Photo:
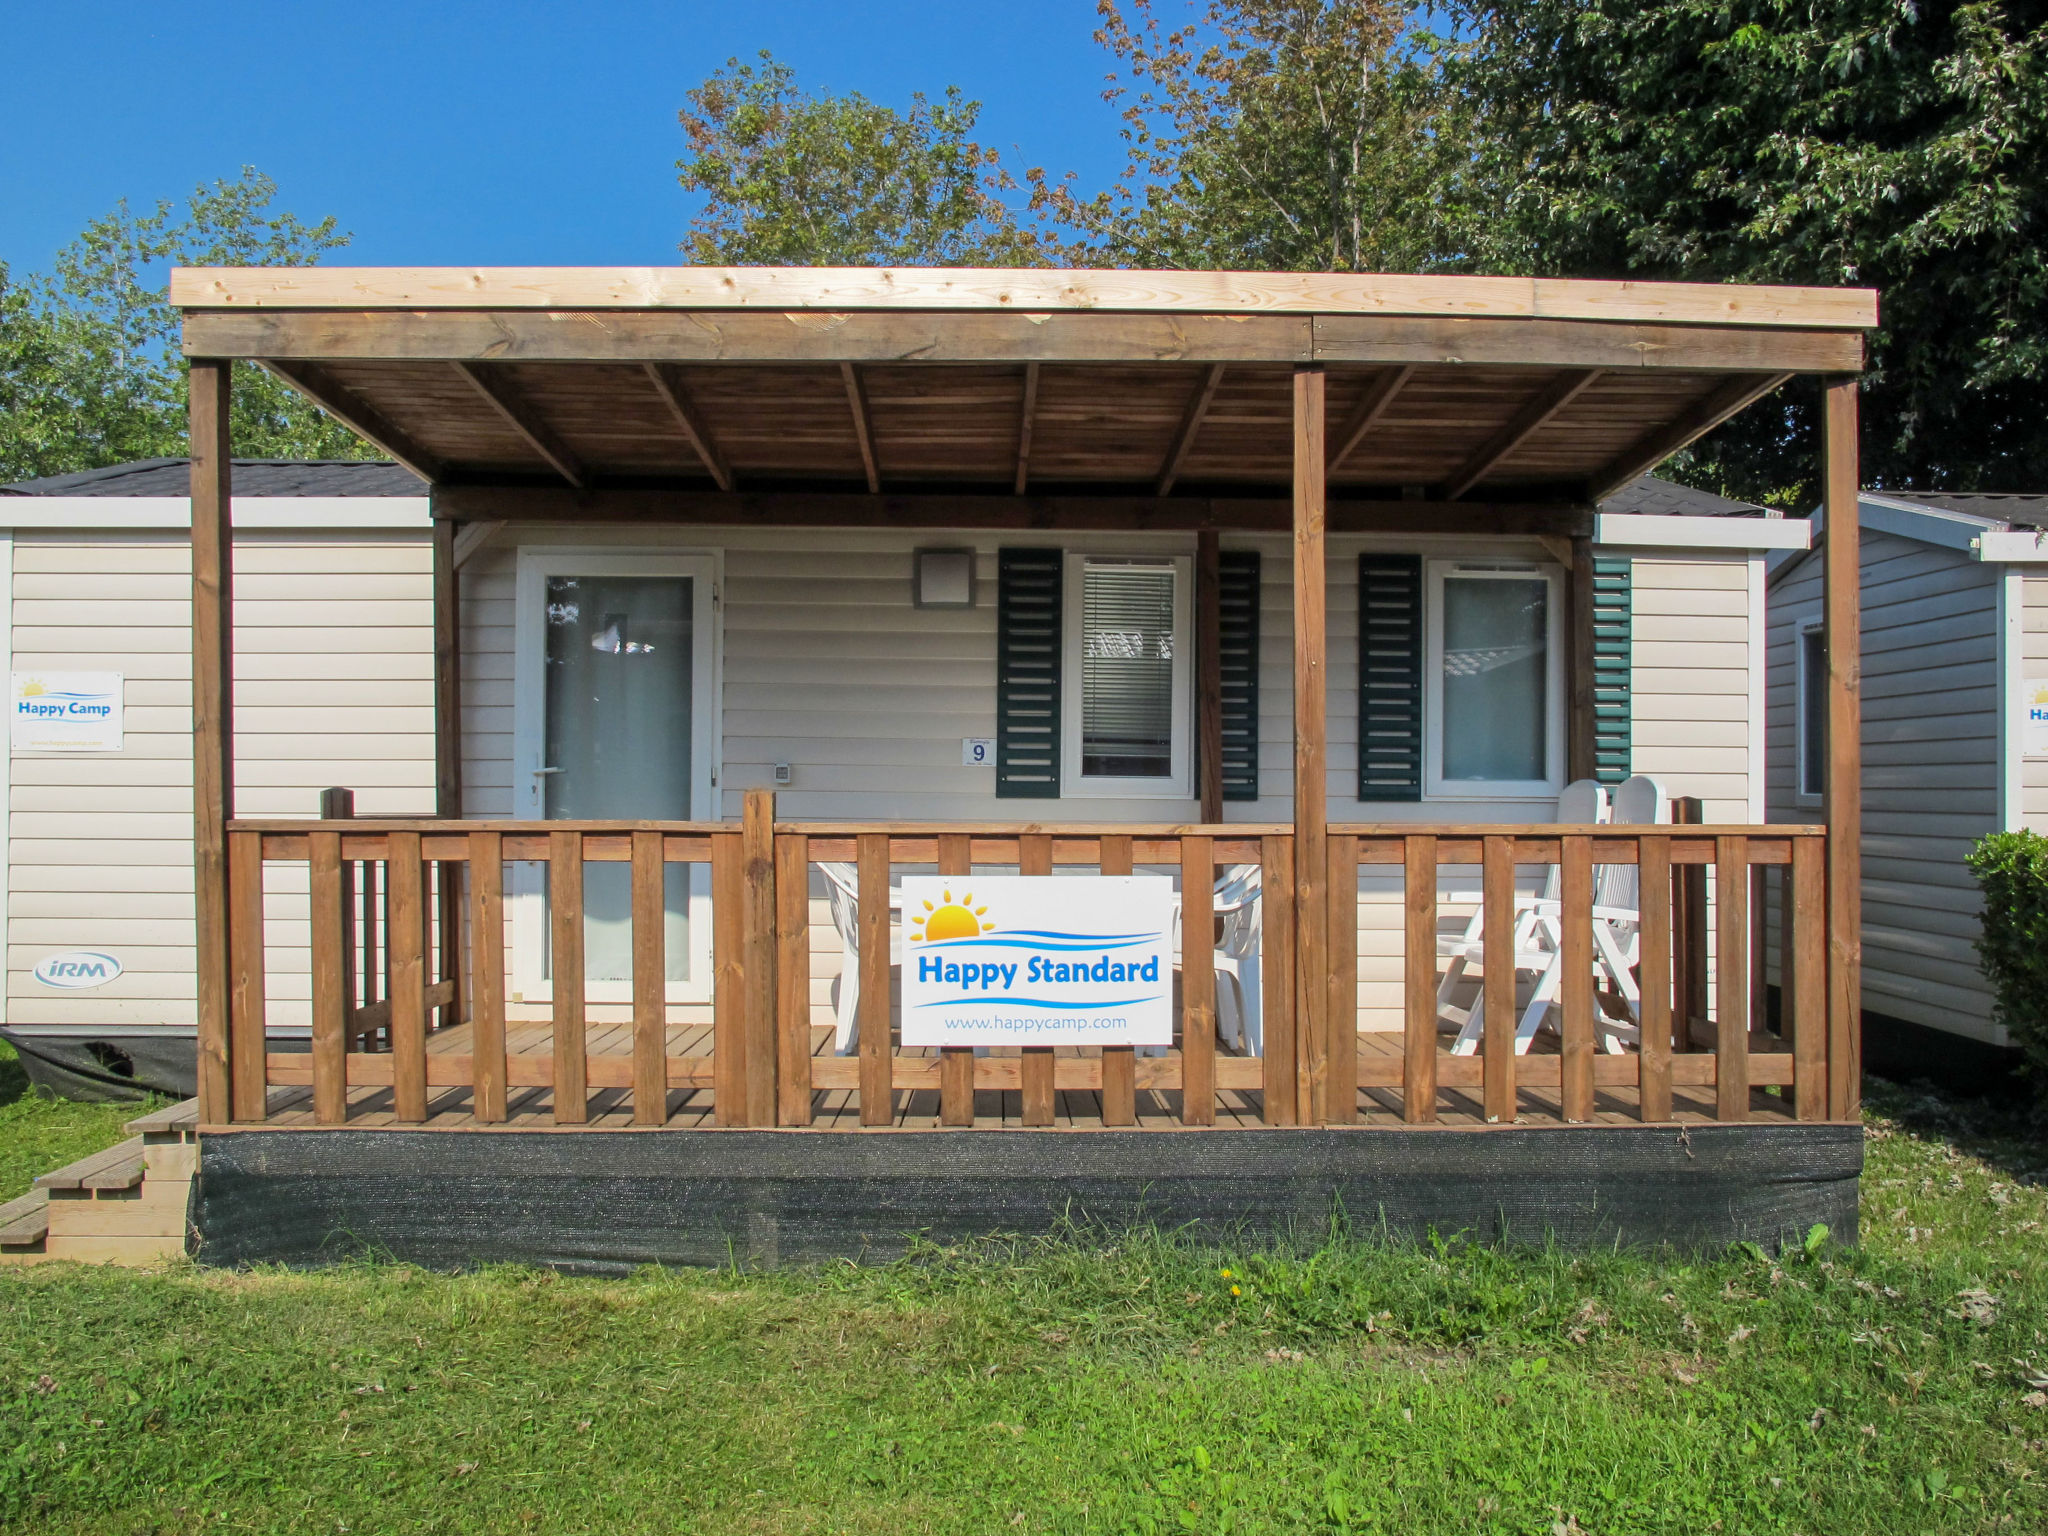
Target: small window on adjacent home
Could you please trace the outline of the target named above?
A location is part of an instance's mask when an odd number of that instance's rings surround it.
[[[1827,661],[1824,631],[1819,625],[1803,629],[1799,634],[1797,724],[1798,794],[1802,797],[1821,797],[1825,786],[1827,695]]]
[[[1530,797],[1554,795],[1562,784],[1563,736],[1558,574],[1555,568],[1534,565],[1434,562],[1429,573],[1425,716],[1430,723],[1426,745],[1428,793],[1441,796]]]
[[[1190,794],[1190,571],[1186,559],[1068,555],[1066,577],[1066,651],[1064,792],[1070,794],[1119,794],[1185,797]]]

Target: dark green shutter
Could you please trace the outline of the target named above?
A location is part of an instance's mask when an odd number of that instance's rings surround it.
[[[1594,775],[1600,784],[1617,785],[1631,775],[1632,739],[1632,565],[1628,556],[1593,555],[1593,643]]]
[[[1420,801],[1422,792],[1423,601],[1421,557],[1415,555],[1367,554],[1360,556],[1358,778],[1361,801]]]
[[[1222,798],[1227,801],[1253,801],[1259,797],[1258,673],[1260,662],[1260,554],[1255,551],[1224,551],[1220,553],[1218,592],[1222,710]]]
[[[998,597],[998,666],[996,794],[999,798],[1058,798],[1060,794],[1060,754],[1063,557],[1058,549],[1004,549],[999,554]]]

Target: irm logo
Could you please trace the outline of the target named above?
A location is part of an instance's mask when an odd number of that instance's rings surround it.
[[[122,974],[122,965],[117,957],[102,952],[72,951],[48,956],[36,964],[32,973],[36,981],[48,987],[71,990],[92,988],[106,984]]]

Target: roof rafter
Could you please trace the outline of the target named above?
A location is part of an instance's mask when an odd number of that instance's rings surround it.
[[[327,413],[413,473],[430,482],[440,478],[445,468],[444,461],[418,445],[416,441],[375,409],[326,373],[319,365],[299,362],[265,361],[262,366],[313,401]]]
[[[1331,442],[1326,463],[1326,472],[1334,471],[1345,461],[1371,428],[1391,406],[1395,398],[1417,371],[1413,364],[1386,370],[1373,382],[1339,433]]]
[[[1588,480],[1587,501],[1603,500],[1725,420],[1786,382],[1793,375],[1778,373],[1763,375],[1741,375],[1722,384],[1674,422],[1648,432]]]
[[[840,366],[861,454],[869,492],[876,495],[880,489],[880,476],[868,401],[863,380],[857,366],[850,362],[842,362]]]
[[[587,488],[588,477],[578,457],[563,444],[553,430],[526,401],[513,392],[503,379],[490,377],[485,365],[468,362],[455,362],[450,364],[529,446],[544,459],[571,485],[579,489]]]
[[[1021,496],[1026,491],[1036,414],[1040,364],[1034,360],[1025,364],[1013,492]]]
[[[647,376],[720,491],[734,490],[733,474],[692,402],[688,391],[680,376],[680,369],[673,364],[647,362],[643,366]]]
[[[1604,370],[1592,368],[1562,371],[1536,393],[1510,421],[1461,465],[1442,487],[1443,499],[1457,500],[1569,406],[1571,402],[1602,377]]]
[[[1210,364],[1188,406],[1156,483],[1155,494],[1162,497],[1169,494],[1189,454],[1224,375],[1225,364]]]

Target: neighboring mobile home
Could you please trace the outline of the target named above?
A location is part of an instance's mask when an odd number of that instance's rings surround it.
[[[1963,858],[1981,837],[1998,830],[2048,830],[2048,739],[2026,722],[2048,678],[2048,495],[1866,491],[1861,495],[1864,1025],[1869,1065],[1894,1077],[1923,1077],[1979,1088],[2008,1080],[2016,1061],[1974,949],[1982,904]],[[1826,747],[1825,674],[1818,554],[1779,556],[1770,582],[1770,820],[1788,822],[1820,820]]]
[[[1806,543],[1797,520],[1596,510],[1666,456],[1798,374],[1824,380],[1829,495],[1855,487],[1855,376],[1876,305],[1867,291],[1333,275],[687,269],[618,271],[208,270],[173,274],[191,369],[199,1227],[213,1256],[313,1258],[336,1232],[436,1262],[513,1255],[595,1265],[658,1258],[863,1251],[905,1232],[1041,1226],[1063,1207],[1171,1221],[1326,1221],[1333,1203],[1411,1225],[1711,1241],[1856,1219],[1856,733],[1836,733],[1826,827],[1763,822],[1763,558]],[[227,428],[232,360],[265,365],[431,484],[434,814],[407,819],[267,814],[237,784],[241,599]],[[935,946],[1108,945],[1151,945],[1145,995],[1005,993],[994,1011],[927,992],[992,974]],[[1560,823],[1567,783],[1649,774],[1700,825]],[[1794,887],[1790,999],[1779,1034],[1755,1017],[1754,888]],[[1436,993],[1446,953],[1484,984],[1477,1054],[1453,1054]],[[1855,634],[1854,540],[1828,553],[1830,633]],[[1556,985],[1539,1048],[1517,1052],[1517,1005]],[[1086,988],[1123,972],[1106,953],[1038,979]],[[1836,669],[1829,707],[1855,720],[1854,672]]]

